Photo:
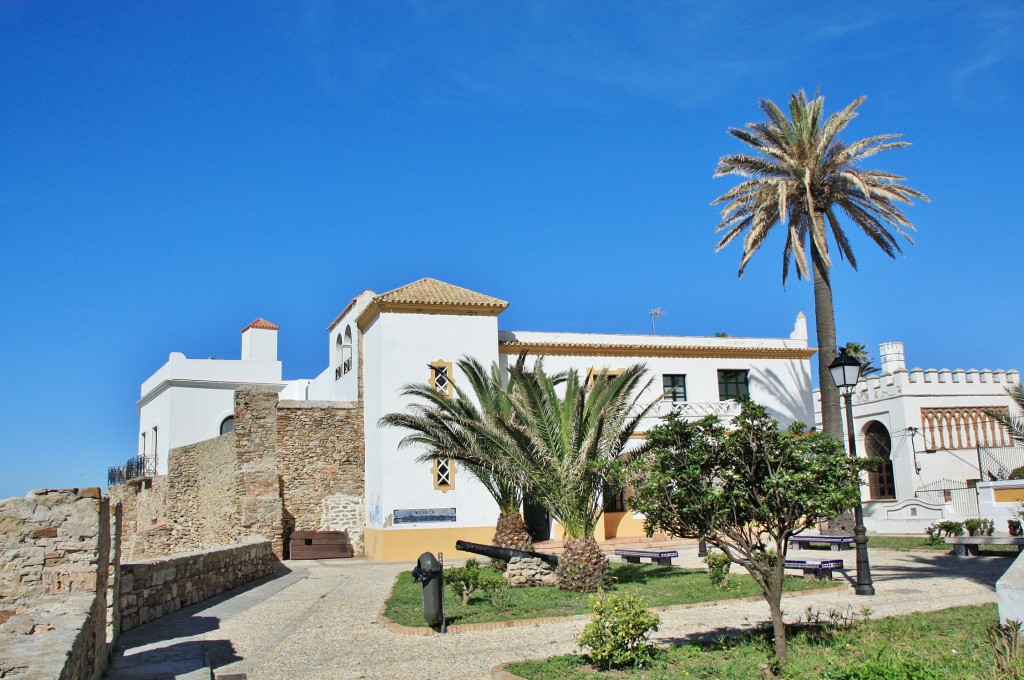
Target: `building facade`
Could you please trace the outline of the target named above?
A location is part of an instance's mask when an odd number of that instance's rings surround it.
[[[871,531],[883,533],[917,532],[938,519],[979,516],[977,484],[1006,477],[1014,468],[1024,465],[1024,450],[1015,446],[1009,432],[987,413],[994,411],[1008,414],[1014,407],[1006,389],[1020,382],[1018,370],[907,368],[903,343],[893,342],[880,344],[881,372],[861,379],[853,395],[854,432],[858,455],[877,458],[876,469],[868,473],[862,491],[866,526]],[[815,417],[820,427],[820,412]]]
[[[810,361],[806,319],[800,314],[787,338],[682,337],[513,331],[499,330],[499,319],[508,302],[429,278],[380,294],[367,290],[355,297],[327,328],[327,367],[314,379],[283,381],[276,355],[276,326],[260,319],[244,329],[241,361],[191,360],[177,353],[143,385],[140,412],[140,438],[157,432],[158,471],[166,473],[167,450],[226,435],[233,420],[246,418],[235,391],[259,385],[278,393],[278,413],[342,403],[363,418],[359,442],[346,438],[351,457],[362,461],[362,527],[332,525],[330,499],[335,495],[328,478],[320,479],[306,505],[323,502],[323,511],[299,513],[288,509],[289,464],[280,454],[273,458],[281,477],[286,529],[355,529],[361,534],[365,555],[387,560],[412,560],[425,550],[452,555],[456,539],[489,543],[499,510],[485,489],[455,463],[423,464],[415,461],[424,451],[398,445],[407,432],[377,426],[382,415],[407,410],[412,402],[402,394],[404,385],[429,383],[436,389],[449,391],[463,379],[456,364],[463,357],[473,357],[485,365],[495,363],[504,368],[524,350],[530,362],[542,356],[548,371],[575,369],[588,380],[614,374],[639,361],[647,365],[651,381],[640,401],[658,403],[639,429],[644,432],[672,409],[692,419],[712,415],[727,419],[739,412],[733,397],[744,393],[763,405],[782,423],[813,421]],[[642,534],[642,519],[621,505],[610,504],[598,531],[598,539]],[[535,534],[558,537],[557,525],[538,526],[533,516]],[[294,424],[286,435],[278,434],[277,451],[297,437]],[[310,432],[302,450],[314,456],[317,436]],[[352,484],[337,492],[350,500]]]

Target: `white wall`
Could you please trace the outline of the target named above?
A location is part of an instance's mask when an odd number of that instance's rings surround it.
[[[146,455],[153,455],[152,442],[153,427],[158,428],[156,456],[158,474],[167,474],[167,457],[170,449],[220,435],[220,423],[233,413],[234,391],[243,384],[269,384],[282,389],[280,361],[189,359],[179,352],[170,353],[168,362],[143,383],[139,403],[139,432],[146,432]]]
[[[398,443],[409,432],[396,428],[377,428],[377,420],[386,413],[406,411],[412,399],[401,396],[401,390],[407,383],[426,383],[430,376],[429,363],[439,360],[455,363],[465,355],[472,356],[488,367],[497,357],[497,318],[490,316],[473,316],[429,314],[381,313],[363,335],[364,369],[364,390],[367,446],[366,457],[366,480],[369,527],[380,528],[389,526],[394,509],[457,508],[456,523],[426,524],[421,526],[493,526],[497,518],[497,506],[485,489],[463,470],[457,470],[454,488],[446,492],[436,490],[430,464],[414,462],[423,450],[408,448],[399,450]],[[456,384],[465,384],[465,377],[456,369],[454,379]],[[417,528],[418,524],[402,524],[397,528]]]

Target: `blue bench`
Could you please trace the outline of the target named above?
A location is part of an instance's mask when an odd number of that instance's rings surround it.
[[[785,569],[801,569],[805,578],[809,577],[819,579],[832,580],[832,571],[845,569],[842,559],[818,560],[814,560],[792,559],[790,558],[785,561]],[[744,559],[744,564],[749,566],[749,561]]]
[[[639,564],[641,559],[650,559],[652,564],[656,564],[660,566],[671,566],[671,558],[678,557],[678,552],[674,550],[634,549],[616,549],[615,554],[623,558],[625,562]]]
[[[798,534],[789,537],[789,543],[795,546],[798,550],[802,549],[807,544],[817,543],[818,544],[827,544],[832,551],[838,551],[852,545],[855,537],[847,535],[832,536],[812,534]]]

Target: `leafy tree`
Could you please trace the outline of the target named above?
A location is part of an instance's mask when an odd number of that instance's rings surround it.
[[[786,632],[781,607],[785,559],[791,535],[853,506],[859,500],[859,472],[863,463],[845,455],[841,442],[823,433],[799,434],[800,423],[783,432],[763,407],[743,398],[741,412],[728,430],[713,416],[691,424],[673,413],[647,434],[648,450],[632,460],[626,471],[633,488],[632,507],[646,516],[645,525],[649,535],[656,531],[704,540],[726,554],[732,562],[745,567],[760,586],[771,612],[777,662],[785,664],[787,656]]]
[[[991,411],[987,412],[988,415],[1003,424],[1010,432],[1015,441],[1019,444],[1024,445],[1024,386],[1020,384],[1006,388],[1006,391],[1015,403],[1020,413],[1017,415]],[[1015,478],[1011,475],[1011,479]]]
[[[873,359],[867,352],[864,344],[855,342],[849,342],[839,348],[839,353],[853,358],[862,364],[861,375],[866,376],[879,373],[880,369],[873,365]]]
[[[816,96],[809,101],[803,91],[790,94],[789,117],[770,99],[758,103],[768,120],[729,130],[729,134],[752,147],[754,154],[732,154],[721,157],[714,176],[737,175],[745,180],[712,203],[724,206],[717,232],[724,232],[716,252],[744,234],[739,276],[775,226],[784,224],[785,236],[782,277],[785,286],[791,260],[795,261],[798,278],[813,277],[819,382],[824,431],[838,439],[843,438],[838,391],[828,373],[828,364],[836,354],[835,326],[830,271],[832,266],[828,238],[830,231],[839,255],[856,268],[857,263],[848,238],[838,219],[843,214],[891,258],[902,252],[890,228],[913,242],[907,230],[914,230],[897,203],[911,204],[913,198],[928,200],[924,194],[902,184],[904,177],[884,171],[862,169],[860,163],[879,152],[909,145],[893,134],[880,135],[846,144],[837,136],[857,115],[856,111],[866,98],[860,97],[840,111],[824,118],[824,97]]]
[[[500,512],[492,544],[522,550],[532,542],[521,514],[523,495],[518,475],[504,466],[504,450],[484,434],[493,418],[502,418],[510,420],[513,416],[506,387],[503,383],[498,366],[493,364],[489,373],[476,359],[465,357],[456,364],[466,378],[475,399],[471,399],[458,383],[454,383],[454,397],[427,384],[408,384],[403,389],[402,395],[422,400],[409,407],[409,412],[390,413],[380,419],[380,425],[406,428],[412,432],[401,440],[400,447],[423,446],[427,451],[417,460],[425,462],[447,459],[456,461],[482,484],[498,504]]]

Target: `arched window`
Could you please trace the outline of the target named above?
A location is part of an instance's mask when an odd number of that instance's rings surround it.
[[[895,499],[896,497],[893,467],[891,459],[891,438],[888,430],[883,424],[877,421],[871,421],[864,430],[865,449],[868,457],[880,459],[873,462],[878,466],[868,472],[870,495],[872,499]]]
[[[221,422],[220,427],[220,434],[223,435],[234,431],[235,421],[234,416],[228,416]]]

